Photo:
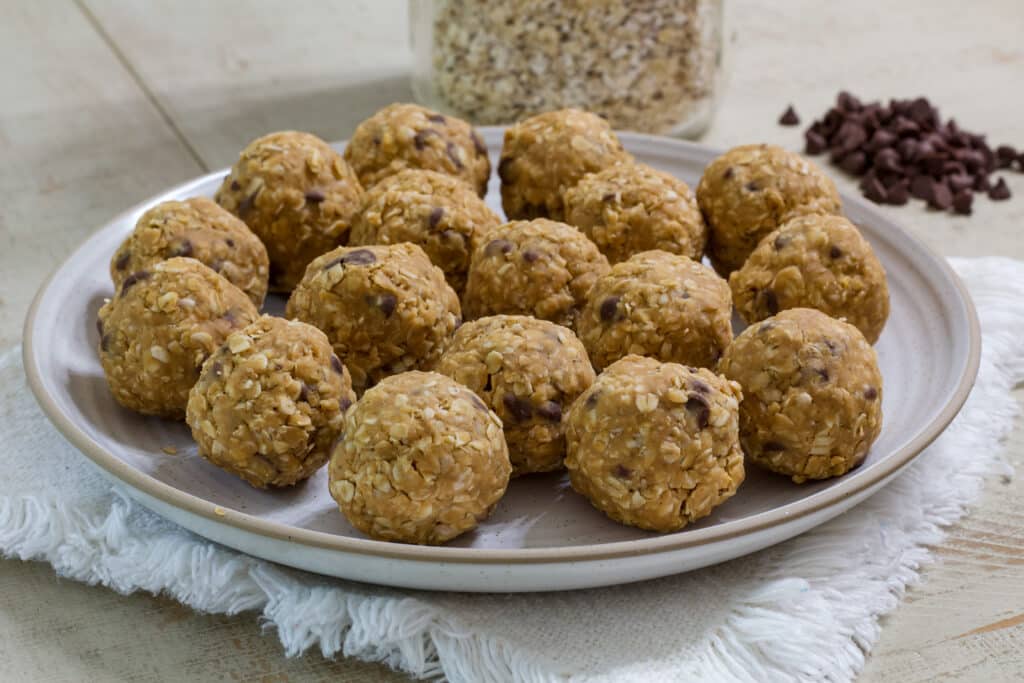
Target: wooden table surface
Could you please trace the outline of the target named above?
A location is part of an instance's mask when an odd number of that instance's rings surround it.
[[[0,274],[0,349],[18,342],[27,304],[45,274],[97,225],[117,212],[173,183],[231,163],[248,139],[279,128],[310,130],[329,140],[345,138],[357,122],[390,101],[409,100],[405,2],[112,1],[0,0]],[[731,3],[732,74],[717,120],[704,141],[720,146],[763,140],[799,148],[800,130],[776,126],[777,116],[791,101],[806,119],[824,110],[841,87],[873,99],[925,94],[966,127],[989,133],[992,141],[1024,145],[1024,13],[1019,0],[991,0],[975,3],[924,0],[843,2],[737,0]],[[375,664],[325,660],[315,653],[287,661],[273,633],[262,632],[254,614],[232,618],[199,615],[170,601],[145,595],[127,596],[58,579],[47,564],[0,561],[0,679],[53,681],[304,680],[388,681],[405,679]],[[1020,477],[992,480],[972,513],[934,550],[937,558],[897,611],[888,617],[862,681],[1024,680],[1024,491]],[[998,254],[1024,258],[1024,176],[1010,175],[1013,202],[977,202],[974,217],[956,218],[911,206],[887,210],[942,253],[956,255]],[[1024,465],[1024,430],[1017,428],[1007,447],[1010,462]]]

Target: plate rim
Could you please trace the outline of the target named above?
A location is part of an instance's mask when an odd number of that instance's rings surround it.
[[[138,470],[108,451],[61,411],[54,397],[47,391],[36,358],[34,331],[37,313],[57,274],[72,262],[99,232],[171,194],[182,192],[229,172],[226,167],[171,186],[119,213],[97,226],[43,281],[32,300],[23,327],[22,358],[29,387],[47,418],[76,449],[124,485],[141,491],[173,507],[217,523],[279,541],[345,553],[419,562],[470,564],[552,564],[607,560],[674,551],[716,543],[781,526],[829,507],[880,482],[910,463],[944,431],[961,409],[975,383],[981,360],[981,331],[975,304],[962,281],[946,260],[914,234],[897,224],[902,237],[913,243],[953,286],[968,320],[968,356],[957,385],[933,421],[912,440],[886,457],[867,477],[846,480],[809,497],[753,516],[698,530],[609,543],[534,548],[502,549],[411,545],[338,535],[289,525],[217,505]],[[718,148],[668,137],[628,132],[617,132],[623,141],[671,146],[691,152],[720,155]],[[860,198],[841,192],[844,205],[875,210]],[[478,127],[488,138],[503,131],[504,127]]]

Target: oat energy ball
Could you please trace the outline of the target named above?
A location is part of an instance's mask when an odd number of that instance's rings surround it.
[[[771,470],[789,476],[797,483],[842,475],[861,463],[882,427],[882,381],[874,350],[857,328],[812,309],[794,308],[747,328],[725,352],[718,371],[742,385],[744,397],[740,407],[740,436],[747,458]]]
[[[631,159],[631,155],[625,151],[607,121],[594,114],[576,109],[564,109],[536,115],[506,129],[498,171],[501,181],[502,204],[506,215],[510,220],[544,217],[559,220],[564,220],[563,193],[574,185],[585,175]]]
[[[348,374],[323,333],[308,324],[265,315],[242,330],[234,332],[204,365],[201,376],[189,396],[187,420],[201,455],[215,465],[238,476],[257,488],[288,486],[308,478],[327,462],[332,444],[340,432],[345,411],[355,399]]]
[[[740,386],[706,370],[630,355],[610,366],[574,404],[566,416],[567,466],[572,487],[611,518],[622,523],[658,532],[673,532],[703,517],[733,495],[744,478],[744,462],[738,436],[738,403],[741,397]]]
[[[607,260],[587,237],[570,226],[545,219],[506,223],[489,232],[485,241],[473,252],[462,308],[467,319],[497,314],[525,314],[569,327],[573,327],[591,287],[609,268]]]
[[[451,176],[432,171],[409,169],[384,179],[367,191],[363,209],[354,220],[349,239],[349,246],[411,242],[422,247],[433,263],[442,269],[448,282],[457,293],[463,292],[472,251],[480,242],[484,233],[500,224],[501,220],[466,184]]]
[[[492,316],[464,324],[456,333],[450,346],[435,369],[472,389],[501,418],[515,476],[562,468],[565,449],[562,415],[581,392],[591,385],[595,376],[583,346],[570,330],[550,322],[524,316]]]
[[[358,180],[343,158],[324,141],[308,133],[285,131],[268,135],[255,140],[244,149],[215,196],[217,203],[241,218],[266,246],[270,261],[270,290],[289,292],[302,276],[308,263],[317,256],[346,242],[351,220],[360,207],[363,193]]]
[[[155,263],[177,256],[194,258],[221,275],[248,295],[258,309],[262,304],[268,288],[268,256],[264,245],[243,222],[208,198],[198,197],[180,201],[166,201],[148,210],[140,217],[133,231],[122,243],[111,259],[110,274],[116,288],[131,274],[152,267]]]
[[[314,260],[288,301],[286,315],[312,324],[326,333],[335,351],[351,373],[356,391],[360,393],[386,376],[412,369],[429,368],[440,356],[462,318],[457,294],[445,282],[442,271],[431,263],[421,248],[408,242],[395,245],[336,249]]]
[[[644,164],[636,163],[617,165],[587,176],[564,194],[566,222],[584,232],[613,264],[620,262],[639,252],[656,249],[686,256],[699,261],[703,255],[707,237],[707,229],[693,194],[684,182]]]
[[[838,214],[841,210],[841,202],[833,181],[817,166],[799,155],[776,146],[760,144],[736,147],[715,159],[706,168],[697,189],[697,200],[710,230],[708,250],[712,263],[721,274],[726,275],[739,268],[763,237],[794,217],[811,214]]]
[[[729,280],[737,310],[748,324],[762,320],[783,310],[799,307],[814,308],[836,318],[844,319],[858,328],[871,343],[877,342],[889,313],[889,298],[885,271],[867,242],[852,223],[842,216],[810,215],[793,219],[765,237],[740,269],[732,273]]]
[[[485,196],[490,172],[490,162],[487,149],[482,139],[469,123],[454,117],[446,116],[415,104],[394,103],[382,109],[358,125],[345,149],[345,158],[355,171],[364,186],[369,187],[387,177],[409,168],[432,170],[450,175],[463,181],[481,196]]]
[[[189,392],[199,377],[200,367],[231,332],[245,326],[259,316],[254,304],[243,292],[200,262],[190,258],[174,257],[127,276],[113,298],[99,310],[97,326],[100,334],[99,356],[110,390],[119,404],[140,413],[183,420]]]
[[[732,340],[730,291],[727,283],[709,268],[691,259],[662,251],[649,251],[640,253],[612,267],[609,273],[598,279],[575,327],[595,366],[600,369],[629,354],[649,356],[662,360],[703,367],[714,367],[721,354]]]
[[[344,435],[333,448],[328,472],[330,492],[350,524],[376,539],[421,544],[441,544],[477,526],[492,510],[507,489],[511,468],[499,418],[470,390],[445,376],[431,372],[409,372],[387,378],[366,393],[345,416]]]

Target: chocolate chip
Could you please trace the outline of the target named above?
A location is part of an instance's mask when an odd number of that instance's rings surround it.
[[[352,405],[352,401],[348,397],[343,397],[338,400],[340,412],[344,413]],[[376,383],[371,381],[370,386]]]
[[[443,124],[446,123],[446,118],[442,115],[438,113],[428,115],[427,119],[430,121]]]
[[[816,155],[825,151],[828,147],[827,139],[822,135],[816,132],[808,131],[805,135],[805,153],[812,155]]]
[[[890,187],[887,191],[885,200],[887,204],[896,205],[905,205],[909,200],[908,182],[904,181]]]
[[[757,329],[757,334],[763,334],[768,332],[772,330],[776,327],[775,323],[771,321],[767,321],[760,324]]]
[[[779,124],[785,126],[792,126],[799,125],[800,119],[792,105],[789,105],[779,119]]]
[[[836,259],[840,258],[843,254],[842,250],[836,245],[831,245],[829,251],[829,257],[832,259]]]
[[[595,390],[586,399],[584,404],[587,409],[594,409],[597,405],[601,391],[599,390]]]
[[[473,131],[471,134],[472,139],[476,153],[480,156],[487,156],[488,151],[486,146],[484,142],[477,132]]]
[[[492,377],[489,373],[486,378],[484,386],[483,385],[482,391],[488,392],[492,391]]]
[[[759,297],[761,304],[772,315],[779,313],[779,308],[777,296],[773,290],[769,288],[766,288],[759,293]]]
[[[481,398],[474,393],[471,393],[470,399],[474,406],[479,410],[483,411],[487,411],[488,409],[487,405],[481,400]]]
[[[431,230],[435,229],[437,227],[445,213],[443,208],[439,207],[435,207],[430,212],[428,220],[428,225]]]
[[[734,167],[727,167],[723,173],[723,180],[729,180],[733,177],[734,173]]]
[[[632,473],[631,469],[621,464],[616,464],[613,471],[614,475],[618,478],[623,479],[627,479],[631,477]]]
[[[827,369],[823,368],[815,368],[814,371],[817,376],[824,382],[826,383],[830,380],[830,375]]]
[[[326,198],[325,194],[321,191],[317,189],[313,189],[306,192],[304,196],[306,201],[310,203],[317,204],[323,202]]]
[[[773,244],[775,250],[780,250],[786,246],[791,242],[791,238],[786,235],[781,234],[776,237]]]
[[[239,191],[241,188],[241,186],[237,180],[232,180],[232,181],[229,186],[231,191]]]
[[[302,382],[298,399],[301,402],[310,403],[310,397],[315,394],[315,390],[311,386],[304,382]]]
[[[933,194],[933,186],[934,182],[931,177],[924,175],[918,175],[911,179],[909,188],[910,194],[919,199],[928,200]]]
[[[139,282],[149,279],[151,277],[151,273],[146,270],[141,270],[131,274],[123,281],[121,291],[123,297],[127,290]]]
[[[839,164],[840,168],[853,175],[859,175],[863,173],[867,166],[868,162],[867,156],[864,152],[854,151],[843,157]]]
[[[499,161],[497,172],[502,183],[507,184],[514,182],[511,173],[511,167],[513,163],[513,159],[510,157],[502,157]]]
[[[175,244],[171,245],[168,255],[170,257],[190,257],[193,253],[193,245],[191,241],[187,239],[182,239]]]
[[[689,384],[689,388],[702,394],[706,394],[710,393],[710,387],[704,382],[698,379],[693,379]]]
[[[99,317],[96,320],[96,328],[98,333],[101,338],[104,333],[104,326],[102,321]]]
[[[755,192],[761,190],[761,185],[756,181],[750,181],[745,185],[745,189],[750,192]]]
[[[1006,183],[1004,178],[999,177],[995,185],[987,192],[990,199],[998,201],[1009,199],[1011,196],[1010,190]]]
[[[933,208],[945,211],[952,207],[953,199],[953,195],[946,183],[935,181],[932,186],[932,196],[928,201],[929,206]]]
[[[221,361],[215,361],[210,365],[209,370],[212,375],[216,377],[221,377],[223,370],[223,365]]]
[[[454,165],[456,169],[461,171],[464,167],[463,162],[459,159],[457,148],[453,142],[449,141],[446,145],[446,151],[447,155]]]
[[[503,397],[502,401],[508,415],[518,422],[524,422],[529,420],[532,416],[532,407],[529,400],[517,397],[510,393],[506,393]]]
[[[869,386],[864,390],[863,394],[865,399],[871,401],[877,399],[878,395],[877,389],[873,386]]]
[[[532,263],[537,261],[540,257],[540,252],[534,249],[527,249],[523,251],[522,256],[523,260],[528,263]]]
[[[786,450],[783,444],[773,441],[769,441],[762,444],[762,451],[767,452],[780,452]]]
[[[377,308],[384,314],[385,318],[389,318],[394,312],[397,306],[397,298],[394,294],[388,293],[382,293],[373,295],[365,295],[364,300],[369,306]]]
[[[878,151],[873,158],[873,163],[876,170],[880,172],[885,172],[897,174],[901,173],[903,170],[898,152],[891,148],[885,148]]]
[[[884,203],[887,197],[887,191],[881,181],[876,177],[872,176],[864,181],[861,185],[862,192],[866,198],[876,203]]]
[[[101,350],[105,352],[109,351],[111,340],[111,335],[107,334],[103,334],[100,339],[100,346]]]
[[[963,215],[972,215],[973,193],[968,188],[956,193],[953,199],[953,209],[955,213]]]
[[[229,248],[233,248],[237,245],[236,244],[234,240],[230,238],[228,238],[224,240],[226,244]]]
[[[237,208],[239,216],[243,217],[249,213],[253,207],[258,194],[259,194],[259,190],[257,190],[240,201]]]
[[[840,351],[840,346],[834,341],[830,339],[825,339],[823,342],[826,347],[832,356],[838,356]]]
[[[209,265],[210,268],[219,274],[223,270],[224,264],[223,259],[214,259]]]
[[[709,425],[710,407],[706,399],[698,395],[691,395],[684,406],[688,411],[694,415],[697,425],[699,429],[704,429]]]
[[[616,199],[616,193],[608,193],[603,195],[601,199],[603,203],[608,203]]]
[[[562,407],[560,403],[553,401],[546,401],[537,407],[537,414],[541,417],[552,422],[560,422],[562,415]]]
[[[128,251],[124,251],[117,259],[115,263],[115,269],[119,271],[123,271],[128,265],[130,261],[131,253]]]
[[[414,136],[413,141],[416,149],[422,151],[427,145],[427,138],[431,136],[437,136],[441,135],[437,131],[430,129],[425,129],[418,132]]]
[[[491,241],[485,246],[484,252],[485,256],[492,257],[502,254],[507,254],[511,252],[514,245],[508,240],[499,238]]]
[[[337,261],[343,265],[367,265],[375,263],[377,259],[374,253],[367,249],[358,249],[342,256]]]
[[[336,354],[332,353],[330,357],[330,363],[331,367],[335,372],[339,374],[343,374],[344,368],[343,364]]]
[[[599,311],[600,319],[605,322],[610,322],[617,318],[618,310],[618,305],[620,300],[620,296],[610,296],[603,300],[599,307]]]

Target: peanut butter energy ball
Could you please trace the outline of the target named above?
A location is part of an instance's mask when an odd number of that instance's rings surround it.
[[[575,109],[563,109],[533,116],[506,129],[498,172],[501,180],[501,192],[504,211],[509,220],[539,218],[564,219],[563,193],[574,185],[585,175],[631,159],[606,121],[595,114]]]
[[[885,272],[870,246],[853,224],[842,216],[810,215],[793,219],[765,237],[740,269],[730,275],[730,284],[737,309],[747,323],[762,320],[783,310],[800,307],[813,308],[857,326],[871,344],[878,340],[889,313],[889,297]]]
[[[367,191],[364,207],[354,220],[349,240],[349,246],[409,242],[420,245],[434,263],[444,271],[447,281],[458,294],[464,290],[471,253],[486,232],[501,223],[499,217],[463,182],[451,176],[432,171],[409,169],[384,179]]]
[[[490,162],[486,146],[480,136],[466,121],[439,113],[414,104],[394,103],[382,109],[359,125],[354,132],[345,151],[345,157],[365,186],[370,187],[388,176],[409,168],[416,168],[437,171],[460,179],[481,196],[485,196],[490,172]]]
[[[188,398],[187,420],[202,456],[215,465],[238,476],[257,488],[289,486],[309,477],[328,461],[332,444],[339,435],[345,411],[355,399],[348,373],[333,352],[325,335],[308,324],[265,315],[242,330],[234,332],[204,365],[201,376]]]
[[[697,366],[714,367],[722,353],[732,340],[730,291],[727,283],[709,268],[686,257],[655,250],[641,253],[612,267],[609,273],[598,279],[575,327],[595,366],[600,369],[629,354],[650,356],[662,360]]]
[[[431,372],[409,372],[387,378],[366,393],[345,417],[343,438],[334,446],[328,471],[330,492],[350,524],[376,539],[421,544],[440,544],[476,527],[492,510],[507,489],[511,468],[499,418],[470,390],[445,376]]]
[[[763,237],[794,217],[811,214],[840,214],[841,202],[833,181],[817,166],[799,155],[776,146],[762,144],[736,147],[718,157],[707,166],[697,189],[697,200],[710,231],[708,250],[712,263],[718,272],[726,276],[741,266]]]
[[[208,198],[198,197],[180,201],[166,201],[148,210],[140,217],[133,231],[122,243],[111,260],[110,267],[111,278],[117,288],[132,273],[152,267],[155,263],[177,256],[194,258],[221,275],[248,295],[258,309],[262,304],[268,287],[268,256],[263,244],[244,223]]]
[[[545,219],[536,219],[531,221],[515,221],[492,229],[473,253],[463,303],[464,313],[468,319],[497,314],[517,314],[530,315],[572,328],[590,290],[599,277],[608,272],[609,266],[607,260],[587,237],[571,226]]]
[[[286,131],[275,133],[256,139],[245,148],[215,196],[217,203],[241,218],[266,246],[270,261],[270,290],[289,292],[301,278],[308,263],[317,256],[346,242],[351,221],[361,204],[363,193],[358,180],[343,158],[324,141],[308,133]]]
[[[184,418],[189,391],[198,379],[201,366],[231,332],[245,326],[258,317],[257,308],[244,293],[205,265],[191,258],[175,257],[153,264],[150,269],[137,271],[124,278],[116,295],[99,310],[97,326],[100,334],[99,356],[110,390],[118,403],[137,412],[180,420]]]
[[[611,365],[574,404],[566,416],[567,457],[565,461],[573,488],[611,518],[622,523],[658,532],[673,532],[701,518],[732,496],[744,479],[744,462],[738,436],[740,386],[708,371],[631,355]]]
[[[593,241],[612,264],[620,262],[639,252],[657,249],[686,256],[699,261],[703,255],[707,237],[707,230],[693,194],[684,182],[644,164],[636,163],[617,165],[587,176],[564,194],[566,222],[580,229]]]
[[[725,352],[718,370],[742,386],[744,397],[740,407],[740,436],[744,451],[751,460],[771,470],[791,477],[797,483],[842,475],[862,463],[882,427],[882,381],[874,350],[857,328],[813,309],[793,308],[746,329]]]
[[[562,468],[565,449],[562,415],[581,392],[593,383],[594,373],[583,346],[570,330],[552,323],[525,316],[493,316],[466,323],[456,333],[452,343],[437,365],[437,371],[454,379],[474,391],[502,420],[514,475],[555,470]]]
[[[315,259],[289,299],[286,310],[288,318],[296,318],[314,325],[326,333],[335,351],[351,373],[356,391],[360,393],[386,376],[407,370],[429,368],[440,356],[462,318],[457,294],[446,284],[442,271],[433,265],[420,247],[407,242],[394,245],[336,249]]]

